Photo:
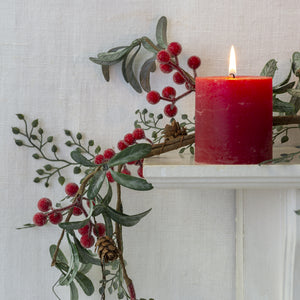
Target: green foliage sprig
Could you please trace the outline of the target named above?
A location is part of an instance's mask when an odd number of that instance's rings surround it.
[[[273,113],[279,113],[279,115],[296,115],[300,108],[300,52],[294,52],[292,56],[291,64],[290,68],[289,73],[285,79],[281,82],[275,86],[273,86]],[[280,138],[280,142],[283,143],[287,142],[289,139],[288,132],[292,129],[300,128],[297,126],[275,126],[273,132],[273,142],[275,142],[277,138]],[[277,65],[277,61],[274,59],[270,59],[266,64],[260,74],[262,76],[269,76],[273,78],[275,74],[278,69]],[[291,99],[287,102],[280,99],[281,95],[284,95],[289,94]],[[296,75],[297,80],[291,80],[292,74]],[[277,162],[281,162],[282,157],[275,161]]]
[[[90,57],[90,60],[95,63],[101,65],[103,75],[106,81],[110,81],[109,67],[122,61],[122,72],[124,80],[131,85],[134,90],[139,93],[142,93],[142,89],[148,92],[151,90],[150,83],[150,74],[156,70],[156,66],[155,62],[157,53],[161,50],[166,48],[168,44],[166,35],[167,27],[167,20],[164,16],[159,19],[156,28],[156,44],[149,38],[145,36],[135,40],[128,46],[121,46],[110,49],[106,52],[102,52],[97,55],[97,57]],[[142,47],[153,55],[152,57],[147,59],[142,65],[138,76],[135,75],[133,68],[136,64],[136,58]]]
[[[289,73],[285,79],[280,83],[273,87],[273,111],[276,112],[285,114],[289,115],[290,114],[297,114],[300,108],[300,52],[294,52],[292,56],[291,66]],[[274,59],[270,59],[266,64],[260,74],[260,76],[269,76],[273,78],[275,74],[278,69],[277,65],[277,61]],[[279,99],[279,95],[284,94],[287,93],[291,95],[290,102],[285,102]],[[296,84],[296,81],[290,81],[292,73],[298,78]]]
[[[14,127],[12,129],[13,134],[22,136],[24,139],[15,139],[16,146],[31,148],[36,151],[32,156],[34,159],[47,161],[48,162],[36,171],[39,176],[34,178],[34,182],[38,183],[44,181],[45,187],[49,187],[50,181],[55,175],[58,181],[62,186],[65,182],[65,177],[61,171],[72,166],[74,174],[78,174],[83,171],[89,172],[89,170],[79,163],[63,158],[59,157],[59,147],[54,142],[54,136],[45,136],[45,132],[43,128],[39,126],[39,120],[35,119],[29,125],[23,114],[17,114],[18,119],[24,121],[24,128]],[[65,135],[69,138],[66,142],[65,145],[72,148],[75,148],[77,152],[88,155],[90,160],[94,159],[95,155],[101,151],[101,147],[99,146],[94,147],[94,140],[89,140],[86,147],[82,142],[82,134],[78,132],[75,138],[70,130],[65,130]]]

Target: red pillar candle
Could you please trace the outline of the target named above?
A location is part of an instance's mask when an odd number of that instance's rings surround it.
[[[256,164],[272,158],[272,78],[268,77],[216,77],[196,78],[195,132],[195,161],[199,163],[220,164]]]

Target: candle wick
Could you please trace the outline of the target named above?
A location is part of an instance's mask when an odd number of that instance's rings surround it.
[[[234,73],[232,73],[228,74],[233,76],[234,79],[236,77]]]

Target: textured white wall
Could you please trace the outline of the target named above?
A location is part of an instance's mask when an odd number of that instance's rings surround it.
[[[132,131],[136,108],[146,108],[145,94],[138,95],[124,83],[118,66],[112,68],[111,83],[106,83],[102,77],[99,67],[89,62],[88,57],[115,46],[130,43],[134,38],[146,35],[153,37],[157,19],[164,14],[169,20],[168,41],[179,41],[183,46],[183,53],[180,58],[183,62],[192,54],[200,55],[203,64],[198,75],[223,75],[227,74],[228,54],[231,44],[235,45],[238,58],[238,73],[246,75],[258,75],[267,59],[277,58],[282,66],[278,77],[284,77],[287,72],[289,59],[293,51],[299,50],[299,37],[296,26],[299,22],[300,5],[298,0],[232,0],[148,1],[128,0],[124,1],[42,0],[13,0],[0,2],[0,26],[1,30],[0,49],[0,111],[1,161],[0,186],[2,193],[2,207],[0,211],[1,241],[1,253],[0,298],[8,300],[23,299],[54,299],[50,289],[52,283],[56,280],[57,272],[49,267],[48,244],[57,242],[58,232],[55,227],[22,231],[15,231],[16,227],[31,220],[37,200],[44,195],[54,199],[63,195],[63,189],[44,189],[42,185],[37,185],[31,182],[40,163],[32,160],[30,151],[22,151],[15,146],[9,127],[19,125],[14,113],[22,112],[30,118],[41,118],[43,127],[58,138],[58,144],[63,142],[63,129],[79,130],[100,143],[103,148],[113,146],[128,131]],[[126,232],[128,251],[129,270],[135,280],[139,295],[159,299],[233,299],[234,279],[234,209],[233,192],[208,191],[199,194],[199,207],[197,201],[182,200],[178,195],[170,202],[174,191],[153,191],[146,196],[126,191],[125,205],[132,214],[153,206],[153,213],[134,229]],[[221,272],[212,256],[214,245],[218,246],[218,252],[229,259],[222,264]],[[170,81],[167,76],[158,75],[153,81],[153,88],[160,89]],[[193,95],[180,104],[181,112],[193,113]],[[60,288],[59,293],[67,299],[67,291]],[[224,244],[214,240],[214,234],[219,235]],[[158,105],[152,109],[157,112],[163,108]],[[220,231],[216,230],[216,219],[220,224]],[[182,243],[186,247],[173,252]],[[181,208],[170,215],[172,208]],[[184,287],[179,286],[181,276]],[[180,265],[171,268],[173,262]],[[90,299],[99,299],[97,294]],[[222,282],[219,288],[214,284]],[[194,214],[190,220],[189,212]],[[188,228],[184,225],[190,221]],[[224,274],[227,263],[229,267]]]

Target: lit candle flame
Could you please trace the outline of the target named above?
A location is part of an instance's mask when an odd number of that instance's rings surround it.
[[[229,75],[233,75],[234,78],[236,74],[236,62],[235,51],[233,46],[231,46],[230,56],[229,67]]]

